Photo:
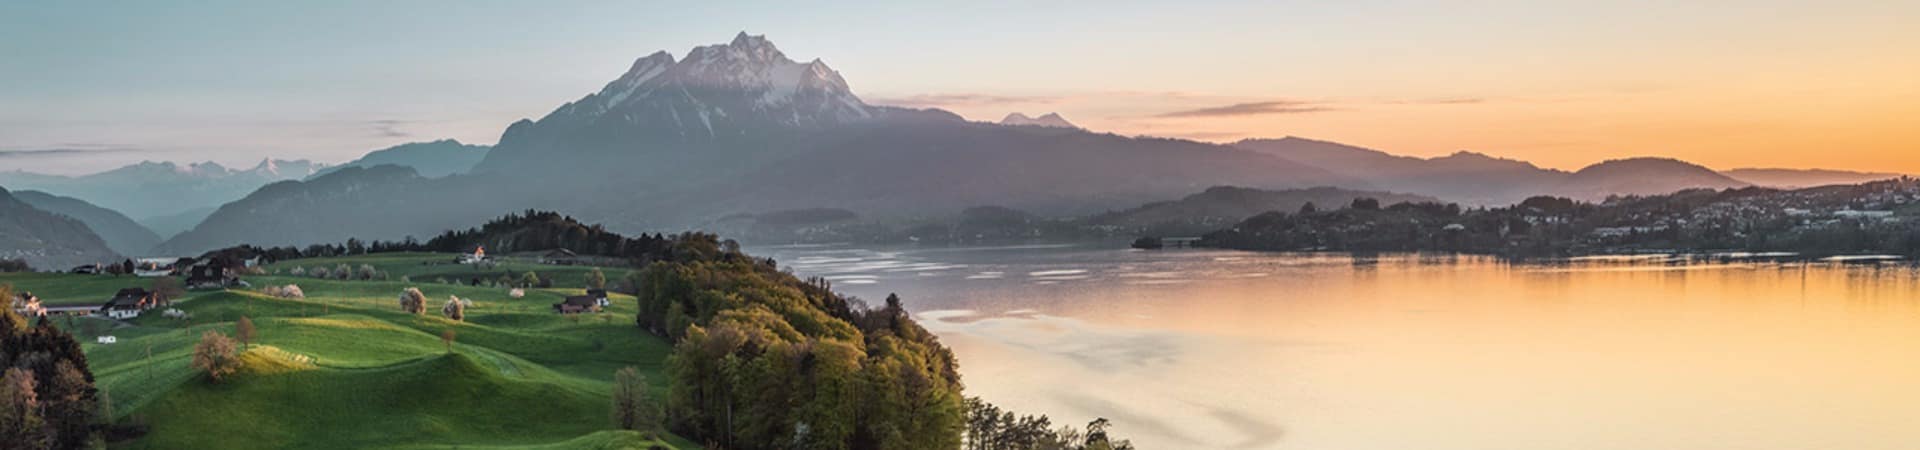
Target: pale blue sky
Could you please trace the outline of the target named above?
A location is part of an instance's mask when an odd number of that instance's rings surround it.
[[[1295,134],[1350,142],[1410,154],[1438,154],[1467,148],[1569,166],[1611,155],[1663,153],[1724,165],[1786,165],[1797,159],[1757,157],[1711,140],[1748,127],[1776,129],[1775,121],[1807,122],[1794,114],[1887,116],[1916,111],[1892,104],[1920,93],[1912,81],[1920,48],[1920,2],[1450,2],[828,2],[550,2],[356,1],[310,2],[203,1],[177,5],[158,2],[7,2],[0,8],[0,151],[59,148],[114,151],[0,157],[0,170],[82,171],[143,159],[248,163],[267,156],[340,162],[377,147],[443,137],[490,144],[511,120],[539,116],[612,80],[637,57],[662,49],[681,57],[692,46],[725,42],[739,31],[766,35],[795,60],[823,58],[869,102],[943,106],[975,119],[1057,110],[1095,130],[1218,139]],[[1279,100],[1326,104],[1321,113],[1252,115],[1203,121],[1157,118],[1170,111]],[[1727,121],[1689,115],[1652,122],[1622,104],[1667,111],[1714,102],[1738,109],[1784,103],[1793,108]],[[1793,131],[1861,146],[1907,135],[1850,121]],[[1920,162],[1885,156],[1898,149],[1881,146],[1847,167]],[[1782,136],[1755,136],[1752,141],[1781,142]]]

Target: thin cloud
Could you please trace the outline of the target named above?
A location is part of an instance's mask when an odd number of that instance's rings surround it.
[[[1051,96],[1023,96],[965,93],[953,94],[927,94],[904,97],[876,99],[874,103],[896,106],[921,108],[928,107],[995,105],[1018,104],[1044,104],[1058,102],[1061,97]]]
[[[1309,103],[1296,101],[1266,101],[1262,102],[1243,103],[1214,107],[1175,111],[1154,115],[1160,118],[1191,118],[1286,114],[1297,114],[1330,111],[1334,109]]]
[[[1450,97],[1446,98],[1435,98],[1395,100],[1384,102],[1390,104],[1431,105],[1443,105],[1474,104],[1485,103],[1488,99],[1476,97]]]
[[[387,119],[366,121],[366,123],[373,128],[373,132],[377,136],[389,138],[402,138],[413,137],[412,133],[400,130],[400,126],[412,123],[412,121]]]
[[[1235,131],[1192,131],[1190,132],[1155,133],[1148,135],[1156,137],[1164,137],[1203,141],[1210,141],[1229,140],[1248,136],[1248,133]]]
[[[84,149],[70,148],[54,148],[50,149],[14,149],[8,150],[0,149],[0,158],[19,158],[52,157],[88,154],[110,153],[134,151],[135,149],[117,148]]]

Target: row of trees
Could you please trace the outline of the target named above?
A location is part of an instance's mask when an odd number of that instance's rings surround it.
[[[724,250],[738,251],[738,244],[731,241],[721,241],[715,235],[700,233],[670,235],[655,233],[629,237],[609,231],[598,225],[587,225],[557,212],[528,210],[522,213],[505,215],[476,228],[447,231],[424,242],[408,237],[399,241],[366,241],[351,239],[339,244],[316,244],[303,247],[261,247],[245,245],[212,251],[202,256],[247,259],[258,257],[268,262],[305,258],[392,252],[469,252],[478,247],[484,247],[493,254],[566,248],[577,254],[627,259],[637,264],[658,260],[691,261],[712,257]]]
[[[14,293],[10,285],[0,285],[0,442],[0,447],[73,449],[100,446],[100,431],[105,428],[100,399],[85,356],[79,344],[70,334],[53,326],[44,319],[32,326],[13,309]]]
[[[978,398],[968,398],[965,403],[967,412],[964,450],[1130,450],[1134,448],[1130,441],[1115,439],[1108,434],[1111,423],[1103,418],[1092,421],[1083,429],[1067,427],[1054,428],[1050,419],[1045,416],[1018,415],[1001,409]]]
[[[1322,210],[1309,204],[1293,214],[1275,211],[1256,215],[1229,228],[1206,234],[1196,245],[1255,250],[1400,251],[1432,250],[1536,256],[1593,253],[1640,249],[1782,251],[1818,255],[1868,252],[1920,256],[1920,219],[1910,217],[1918,207],[1891,199],[1913,189],[1913,180],[1894,180],[1850,186],[1833,186],[1792,191],[1752,188],[1722,190],[1694,189],[1664,195],[1615,197],[1598,204],[1557,197],[1534,197],[1506,207],[1463,210],[1458,205],[1430,203],[1400,203],[1383,207],[1375,199],[1357,199],[1342,209]],[[1833,214],[1840,210],[1888,210],[1905,208],[1891,217]]]

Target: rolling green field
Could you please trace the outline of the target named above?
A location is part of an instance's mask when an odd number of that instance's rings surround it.
[[[587,267],[506,262],[490,270],[467,265],[431,264],[452,260],[454,255],[404,253],[287,261],[265,267],[271,275],[244,277],[253,288],[192,292],[172,305],[192,318],[173,320],[154,310],[125,323],[90,317],[57,319],[82,340],[99,388],[111,396],[115,419],[147,423],[151,431],[140,439],[114,444],[123,448],[699,448],[671,434],[655,440],[636,432],[613,430],[609,417],[612,374],[623,366],[636,366],[647,377],[656,400],[666,398],[661,367],[671,345],[634,327],[635,299],[616,293],[606,313],[560,317],[550,307],[564,296],[582,294]],[[0,274],[0,281],[34,293],[53,305],[104,301],[119,287],[146,287],[152,280],[99,275]],[[217,385],[189,368],[192,347],[209,328],[231,334],[241,316],[250,317],[258,331],[240,374]],[[552,289],[528,289],[524,298],[509,298],[507,289],[436,284],[432,281],[531,271],[556,279]],[[291,268],[369,264],[389,273],[387,281],[324,280],[287,275]],[[401,312],[396,295],[408,286],[419,287],[429,298],[426,316]],[[462,323],[437,314],[451,294],[474,302]],[[257,291],[261,287],[296,283],[305,291],[306,299],[278,299]],[[440,337],[448,329],[457,335],[450,353]],[[625,268],[605,268],[608,278],[624,276]],[[100,335],[117,336],[116,344],[95,344]]]

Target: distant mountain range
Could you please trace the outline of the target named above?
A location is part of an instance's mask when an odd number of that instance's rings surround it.
[[[38,270],[62,270],[81,264],[116,262],[122,258],[108,247],[104,240],[90,231],[87,225],[77,219],[39,209],[17,198],[4,188],[0,188],[0,259],[23,259]]]
[[[1811,169],[1746,168],[1723,171],[1725,175],[1760,186],[1788,189],[1793,189],[1831,185],[1856,184],[1902,177],[1904,174]]]
[[[308,180],[277,182],[220,208],[190,230],[169,239],[156,248],[155,254],[194,255],[208,250],[243,244],[266,246],[302,246],[315,243],[340,243],[349,238],[396,240],[409,236],[424,240],[452,228],[483,222],[506,212],[528,209],[538,202],[515,202],[474,192],[484,192],[488,179],[456,176],[442,179],[423,178],[412,168],[389,165],[369,167],[349,167]],[[467,199],[459,202],[445,200],[454,198]]]
[[[252,168],[242,170],[228,168],[213,162],[194,163],[183,166],[170,162],[144,162],[90,175],[74,176],[47,175],[18,171],[0,172],[0,185],[19,190],[35,190],[80,199],[92,204],[111,209],[127,216],[143,218],[174,214],[184,210],[215,207],[240,198],[271,182],[308,177],[325,166],[305,160],[291,161],[266,159]]]
[[[1466,151],[1434,159],[1408,157],[1334,143],[1296,138],[1242,141],[1230,145],[1087,132],[1053,113],[1034,118],[1015,113],[998,123],[969,122],[950,112],[869,105],[854,94],[843,77],[820,60],[794,62],[763,37],[739,34],[730,43],[693,48],[682,60],[662,51],[641,58],[599,90],[560,106],[544,117],[512,122],[492,149],[445,141],[394,146],[332,170],[316,169],[222,206],[193,228],[159,246],[169,252],[190,253],[235,243],[291,244],[431,236],[452,227],[527,208],[554,210],[622,232],[696,229],[726,219],[795,210],[843,210],[869,222],[906,221],[948,216],[979,205],[995,205],[1048,217],[1082,216],[1180,198],[1212,186],[1241,186],[1262,191],[1332,187],[1361,191],[1405,192],[1470,205],[1500,205],[1543,194],[1594,200],[1617,194],[1660,194],[1682,189],[1743,187],[1750,182],[1677,160],[1648,158],[1608,161],[1572,173]],[[89,196],[50,188],[46,191],[78,197],[115,209],[136,202],[133,217],[190,216],[196,205],[140,200],[108,204]]]
[[[484,158],[491,146],[463,144],[456,140],[447,139],[429,142],[408,143],[371,152],[358,159],[336,166],[327,167],[317,171],[314,176],[322,175],[349,167],[370,167],[380,165],[395,165],[413,168],[421,176],[436,178],[469,171]]]
[[[1032,126],[1051,127],[1060,128],[1080,128],[1056,113],[1048,113],[1036,118],[1029,117],[1021,113],[1015,112],[1008,115],[999,122],[1003,125]]]
[[[1141,234],[1151,236],[1196,236],[1226,227],[1258,214],[1271,211],[1296,212],[1309,203],[1320,209],[1336,209],[1348,206],[1356,199],[1371,198],[1384,205],[1406,202],[1440,202],[1435,197],[1374,191],[1359,191],[1327,187],[1281,190],[1265,190],[1220,186],[1176,200],[1151,203],[1135,208],[1097,215],[1086,219],[1089,224],[1114,226],[1137,230]]]
[[[1591,201],[1602,200],[1610,195],[1658,195],[1691,188],[1725,189],[1749,186],[1750,182],[1683,161],[1665,158],[1635,158],[1606,161],[1572,172],[1541,168],[1530,163],[1465,151],[1442,157],[1424,158],[1393,155],[1381,151],[1316,140],[1290,137],[1281,139],[1256,139],[1237,142],[1234,146],[1293,160],[1341,174],[1367,180],[1386,190],[1424,194],[1472,205],[1509,205],[1536,195],[1553,195]]]
[[[12,194],[15,198],[40,210],[67,216],[81,221],[92,232],[100,237],[110,249],[122,255],[142,256],[148,254],[163,238],[119,212],[97,206],[76,198],[58,196],[36,191],[19,191]]]

